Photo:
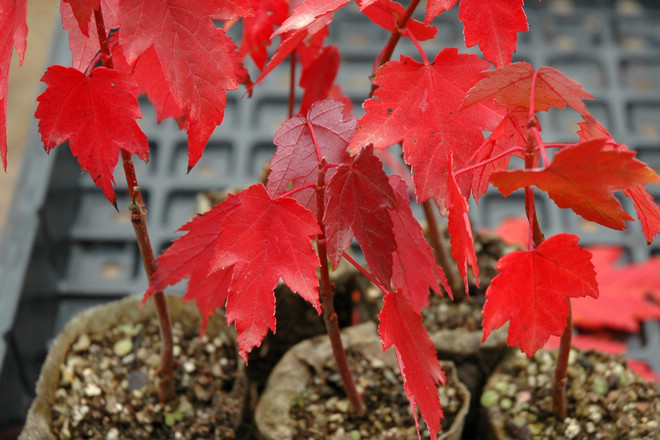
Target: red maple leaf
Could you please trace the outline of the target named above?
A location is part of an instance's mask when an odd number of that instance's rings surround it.
[[[469,107],[477,103],[493,99],[497,103],[511,110],[519,107],[530,108],[530,94],[532,87],[532,79],[536,77],[534,96],[534,112],[546,111],[550,108],[555,107],[563,109],[567,105],[583,114],[588,112],[582,99],[593,99],[593,96],[586,92],[580,84],[572,80],[556,69],[546,66],[539,68],[536,72],[531,64],[524,62],[519,62],[483,73],[483,78],[467,93],[463,107]]]
[[[440,403],[437,390],[437,385],[445,383],[446,379],[438,361],[435,348],[426,330],[423,326],[421,315],[413,309],[412,303],[399,291],[387,293],[384,299],[384,304],[379,316],[380,323],[378,329],[384,350],[394,345],[397,360],[404,382],[404,387],[412,408],[419,436],[419,427],[415,407],[418,407],[423,418],[426,422],[432,439],[437,437],[443,412]]]
[[[598,302],[584,301],[577,302],[573,306],[573,319],[576,326],[586,329],[601,329],[606,328],[637,333],[640,329],[640,322],[647,319],[660,319],[660,258],[653,257],[642,263],[622,265],[615,264],[623,255],[623,249],[619,247],[608,246],[590,247],[593,256],[592,261],[595,267],[600,294]],[[653,297],[656,302],[650,301]]]
[[[637,213],[638,218],[642,226],[642,230],[648,243],[652,242],[654,236],[660,232],[660,208],[655,202],[653,196],[651,196],[644,185],[637,185],[624,190],[624,194],[632,199]],[[627,146],[623,144],[617,144],[607,130],[592,116],[587,113],[582,115],[584,121],[579,123],[580,129],[577,133],[582,141],[598,138],[605,138],[611,141],[615,145],[615,149],[624,150],[628,150]]]
[[[310,239],[322,232],[312,214],[291,197],[270,198],[264,186],[259,183],[227,199],[202,216],[181,227],[187,234],[179,238],[158,259],[158,265],[144,298],[184,278],[191,278],[185,298],[195,299],[205,319],[226,302],[227,321],[236,325],[240,354],[245,359],[252,348],[259,345],[269,329],[276,330],[274,289],[280,279],[320,311],[316,270],[320,265]]]
[[[146,136],[137,125],[136,120],[141,114],[135,94],[135,82],[127,75],[101,67],[94,69],[89,77],[76,69],[59,66],[50,66],[41,80],[47,84],[47,88],[37,99],[39,103],[35,115],[39,122],[39,130],[47,153],[58,145],[68,140],[71,151],[78,161],[82,169],[89,172],[96,185],[100,187],[109,201],[115,205],[114,183],[113,172],[117,162],[120,148],[147,161],[149,149]]]
[[[238,343],[241,356],[246,360],[248,351],[260,344],[269,329],[276,331],[274,290],[281,278],[288,287],[309,302],[320,312],[317,271],[320,264],[310,239],[322,232],[312,213],[289,196],[271,199],[262,183],[252,186],[236,195],[241,204],[230,212],[216,227],[222,230],[215,243],[216,248],[212,258],[211,273],[233,267],[233,271],[227,301],[227,323],[234,323],[238,332]]]
[[[459,0],[428,0],[427,3],[425,18],[425,23],[428,24],[435,18],[444,12],[452,8]]]
[[[299,188],[308,184],[316,184],[318,176],[318,160],[315,143],[317,143],[321,154],[328,164],[340,164],[350,160],[347,149],[347,145],[355,130],[357,119],[354,115],[344,113],[344,105],[340,102],[329,99],[314,103],[305,117],[297,115],[284,122],[276,134],[273,141],[277,147],[276,151],[271,160],[267,188],[271,197],[276,197],[292,189]],[[314,189],[310,188],[295,193],[293,197],[313,212],[316,212],[316,195]],[[333,173],[332,167],[326,176],[328,179]]]
[[[451,253],[458,266],[459,272],[463,280],[465,289],[465,294],[469,297],[469,288],[467,275],[468,263],[472,270],[477,286],[479,286],[479,269],[476,254],[474,248],[474,242],[471,225],[468,213],[469,209],[468,203],[466,199],[461,193],[453,173],[453,162],[451,153],[446,165],[447,169],[448,182],[447,186],[448,190],[447,196],[445,200],[445,206],[448,212],[448,231],[450,234]]]
[[[9,82],[9,73],[12,51],[14,47],[18,55],[20,64],[22,65],[26,48],[27,28],[27,0],[4,0],[0,14],[0,28],[2,31],[0,38],[0,154],[5,172],[7,169],[7,134],[6,130],[7,122],[7,101]]]
[[[300,109],[300,113],[306,113],[314,102],[328,98],[339,69],[340,55],[338,48],[335,46],[327,46],[322,48],[314,59],[309,65],[304,67],[300,79],[299,84],[305,91],[302,98]]]
[[[68,34],[69,46],[72,53],[72,67],[82,71],[86,71],[93,66],[91,65],[99,54],[100,48],[95,19],[90,19],[92,10],[87,13],[85,4],[89,1],[87,0],[76,0],[69,5],[62,2],[60,8],[63,29],[67,30]],[[93,6],[98,3],[103,15],[106,34],[112,29],[117,28],[119,24],[117,17],[118,6],[119,0],[100,0],[97,2],[94,0],[89,0]],[[86,15],[87,19],[83,19]],[[74,9],[74,2],[76,6]]]
[[[487,139],[474,154],[473,163],[485,162],[485,165],[474,170],[471,185],[471,190],[475,200],[478,202],[481,196],[486,193],[490,183],[490,175],[495,171],[507,169],[510,161],[511,155],[506,155],[494,160],[490,160],[499,154],[504,153],[513,146],[524,146],[526,142],[528,112],[526,108],[519,107],[508,113]],[[522,156],[522,153],[513,153],[517,156]],[[540,126],[537,119],[536,123],[540,131]]]
[[[297,7],[291,16],[287,18],[277,30],[272,34],[271,38],[279,35],[282,37],[282,41],[278,46],[266,66],[254,82],[255,85],[259,83],[293,52],[294,52],[306,38],[322,32],[326,32],[327,25],[332,21],[333,13],[334,12],[347,4],[349,0],[308,0]]]
[[[397,202],[396,209],[390,211],[396,245],[396,249],[393,254],[393,269],[392,282],[396,288],[407,294],[413,306],[414,311],[418,313],[428,304],[428,296],[431,289],[440,294],[439,283],[451,297],[452,291],[448,284],[444,271],[437,264],[430,245],[423,235],[422,227],[412,213],[406,185],[402,178],[396,175],[391,175],[388,179],[395,193]]]
[[[241,41],[238,52],[243,57],[249,54],[256,65],[262,71],[268,57],[267,49],[271,43],[271,36],[275,27],[281,25],[287,17],[289,12],[289,3],[285,0],[251,0],[250,2],[254,15],[250,17],[245,17],[242,21],[242,34]]]
[[[372,272],[382,284],[389,286],[392,276],[392,253],[396,248],[390,211],[396,207],[396,199],[380,161],[373,153],[373,148],[365,148],[358,153],[350,164],[342,164],[337,167],[336,172],[326,183],[326,204],[323,222],[326,226],[326,237],[328,245],[328,255],[334,267],[338,265],[343,253],[350,247],[353,237],[357,240],[365,256],[366,261]]]
[[[218,307],[224,307],[229,289],[232,271],[231,267],[224,270],[220,270],[210,273],[212,258],[215,252],[217,239],[223,231],[219,227],[233,210],[239,208],[241,203],[237,196],[230,194],[226,200],[215,206],[205,214],[195,218],[178,229],[187,233],[174,241],[157,260],[157,269],[153,274],[148,288],[144,295],[143,304],[155,293],[186,278],[190,279],[184,299],[195,300],[202,317],[202,328],[204,329],[209,318]]]
[[[100,10],[100,0],[63,0],[63,3],[67,3],[71,8],[71,10],[79,26],[80,31],[86,36],[89,36],[88,27],[91,16],[94,11]]]
[[[482,130],[493,130],[502,118],[503,114],[497,107],[484,104],[464,110],[460,109],[466,93],[478,80],[480,72],[488,67],[488,63],[473,55],[458,54],[457,48],[442,50],[431,64],[423,64],[403,55],[400,61],[391,61],[376,71],[374,81],[379,86],[372,97],[363,104],[365,114],[358,123],[358,130],[348,148],[354,152],[371,143],[375,148],[382,149],[402,141],[406,162],[412,166],[419,202],[434,198],[439,207],[443,207],[447,181],[446,170],[447,152],[452,150],[457,168],[464,166],[483,140]],[[464,194],[468,193],[471,176],[466,173],[459,182]]]
[[[551,199],[561,208],[569,208],[586,219],[597,222],[613,229],[624,230],[625,225],[624,221],[633,219],[622,208],[620,202],[613,196],[613,191],[626,189],[636,185],[648,183],[660,183],[660,178],[643,163],[634,158],[634,152],[613,149],[606,144],[606,140],[601,138],[579,143],[575,146],[566,147],[555,154],[551,163],[543,169],[499,171],[491,174],[491,181],[505,197],[509,195],[518,188],[534,185],[547,192]]]
[[[236,89],[238,85],[233,61],[223,35],[217,28],[212,19],[226,20],[251,14],[248,4],[229,2],[215,3],[209,0],[193,2],[181,0],[128,0],[120,3],[119,13],[120,29],[119,40],[128,64],[133,66],[142,54],[153,48],[158,62],[150,67],[156,76],[165,78],[167,86],[184,112],[184,119],[179,122],[186,128],[188,135],[189,168],[193,167],[199,159],[208,139],[216,126],[222,122],[226,103],[226,90]],[[175,50],[171,47],[176,42]]]
[[[478,44],[485,58],[491,61],[497,67],[508,65],[516,48],[517,40],[517,33],[528,30],[527,20],[523,7],[523,0],[461,0],[459,8],[459,18],[464,24],[464,33],[466,46],[471,47]]]
[[[591,260],[591,253],[577,245],[579,237],[569,234],[558,234],[547,239],[536,248],[530,251],[516,251],[502,257],[497,264],[498,274],[493,279],[486,292],[486,302],[483,308],[483,340],[485,341],[493,329],[498,328],[510,320],[507,341],[510,346],[517,346],[530,357],[545,344],[551,335],[560,336],[566,327],[568,314],[568,298],[575,298],[587,296],[598,298],[598,287],[595,270]]]
[[[437,34],[437,28],[434,26],[429,26],[414,19],[410,19],[406,22],[405,29],[398,29],[399,20],[405,13],[405,8],[399,3],[392,0],[374,0],[376,1],[364,2],[358,1],[358,5],[360,6],[360,10],[376,24],[391,32],[402,32],[402,36],[407,34],[403,31],[406,29],[411,32],[418,41],[424,41],[432,39]]]

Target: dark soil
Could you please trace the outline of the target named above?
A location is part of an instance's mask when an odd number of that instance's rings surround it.
[[[52,409],[53,431],[59,439],[143,439],[147,438],[172,439],[233,439],[240,400],[227,395],[236,382],[237,358],[234,342],[224,335],[211,339],[199,336],[199,328],[186,334],[175,321],[173,328],[175,346],[177,398],[164,406],[158,403],[157,375],[160,359],[160,336],[155,318],[147,323],[118,325],[106,334],[82,335],[72,347],[65,363],[61,368],[60,386],[56,393],[56,402]]]
[[[566,439],[570,440],[603,439],[647,439],[651,440],[660,439],[660,395],[656,384],[646,382],[626,366],[623,357],[588,351],[572,350],[567,383],[568,411],[569,417],[561,421],[553,415],[550,391],[552,377],[555,365],[556,353],[540,350],[530,359],[518,354],[513,362],[510,376],[498,375],[491,387],[481,396],[481,404],[488,408],[499,407],[503,412],[507,432],[513,439]]]
[[[301,395],[291,397],[295,400],[290,415],[296,422],[297,431],[293,438],[310,439],[360,440],[365,439],[398,440],[417,439],[417,433],[410,405],[403,388],[403,383],[398,368],[387,365],[379,359],[368,360],[358,351],[348,349],[347,354],[358,390],[364,396],[368,414],[362,418],[354,414],[344,392],[332,357],[312,374],[312,382],[305,387],[305,392]],[[462,404],[460,395],[447,374],[447,384],[439,388],[441,403],[444,413],[442,424],[443,430],[447,430],[452,423]],[[422,439],[429,439],[429,434],[423,419],[419,417]]]

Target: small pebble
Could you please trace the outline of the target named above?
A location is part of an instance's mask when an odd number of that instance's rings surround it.
[[[118,341],[114,344],[113,351],[118,357],[123,357],[129,353],[133,350],[133,343],[131,339],[125,338]]]
[[[118,440],[119,438],[119,430],[116,428],[114,427],[109,430],[108,431],[105,438],[107,440]]]
[[[71,347],[74,352],[79,352],[87,350],[90,346],[91,345],[91,341],[90,337],[86,334],[82,334],[78,339],[75,344]]]

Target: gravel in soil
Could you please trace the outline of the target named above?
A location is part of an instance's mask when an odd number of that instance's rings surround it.
[[[360,417],[353,413],[332,358],[317,371],[312,372],[312,381],[301,395],[292,396],[293,404],[289,415],[296,421],[296,433],[293,438],[309,439],[362,440],[366,439],[383,440],[410,440],[418,438],[414,420],[410,405],[403,388],[403,384],[399,370],[378,359],[368,360],[358,351],[348,349],[347,354],[358,391],[364,396],[367,413],[366,417]],[[448,430],[462,404],[460,393],[450,382],[450,375],[447,373],[447,384],[439,387],[440,400],[444,413],[441,429]],[[429,433],[422,418],[418,416],[422,438],[429,439]]]
[[[119,440],[126,439],[164,438],[173,439],[231,439],[235,436],[233,427],[240,412],[240,403],[228,394],[236,382],[237,359],[234,342],[223,334],[215,338],[199,337],[199,328],[185,333],[177,323],[173,323],[174,356],[177,361],[176,372],[177,398],[164,406],[158,403],[157,377],[160,360],[160,335],[155,319],[145,323],[119,325],[105,334],[83,334],[72,346],[65,363],[61,368],[60,383],[52,410],[53,430],[58,438]]]
[[[498,375],[495,385],[481,396],[481,405],[487,408],[498,406],[504,413],[507,432],[515,439],[566,439],[570,440],[603,439],[613,440],[660,439],[660,395],[656,384],[648,383],[626,366],[623,357],[604,354],[592,351],[571,351],[567,383],[568,417],[562,421],[552,414],[551,383],[557,353],[540,350],[530,360],[521,354],[516,356],[510,376]]]

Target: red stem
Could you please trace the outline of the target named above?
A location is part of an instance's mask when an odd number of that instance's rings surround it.
[[[524,147],[519,146],[513,147],[507,150],[496,155],[491,157],[487,160],[475,163],[471,165],[459,169],[454,172],[454,176],[457,177],[461,174],[472,170],[478,168],[482,167],[499,159],[505,156],[510,155],[517,151],[526,151]]]
[[[412,0],[406,10],[397,23],[397,28],[392,33],[385,47],[381,53],[378,63],[379,67],[390,60],[392,55],[401,36],[401,29],[405,28],[409,19],[410,19],[421,0]],[[372,88],[370,96],[372,96],[376,88],[376,84],[372,84]]]
[[[129,209],[131,214],[131,221],[134,229],[144,268],[149,280],[155,269],[154,256],[147,227],[147,211],[138,185],[131,154],[121,148],[122,162],[130,197]],[[154,297],[162,341],[159,389],[159,401],[164,404],[175,397],[175,392],[173,368],[173,342],[171,321],[164,294],[158,291]],[[97,32],[101,50],[105,57],[103,61],[105,67],[112,69],[113,65],[101,10],[94,10]]]
[[[317,239],[317,251],[321,263],[320,274],[320,292],[323,317],[331,344],[333,353],[339,374],[341,378],[348,398],[357,414],[361,416],[367,412],[363,400],[358,392],[348,364],[346,353],[342,343],[338,318],[334,308],[334,293],[332,284],[330,280],[325,230],[325,226],[323,222],[325,198],[325,176],[326,170],[324,160],[319,163],[318,177],[316,190],[317,198],[317,218],[321,231]]]
[[[453,291],[446,293],[452,298],[458,298],[464,291],[463,283],[461,279],[454,270],[455,265],[450,264],[450,259],[446,251],[446,247],[440,235],[435,213],[435,206],[431,199],[427,199],[422,205],[427,222],[429,238],[429,242],[434,251],[436,261],[445,273],[449,285]]]
[[[294,114],[295,98],[295,87],[296,65],[296,52],[295,50],[291,53],[290,62],[290,84],[288,106],[288,116],[289,120]]]

